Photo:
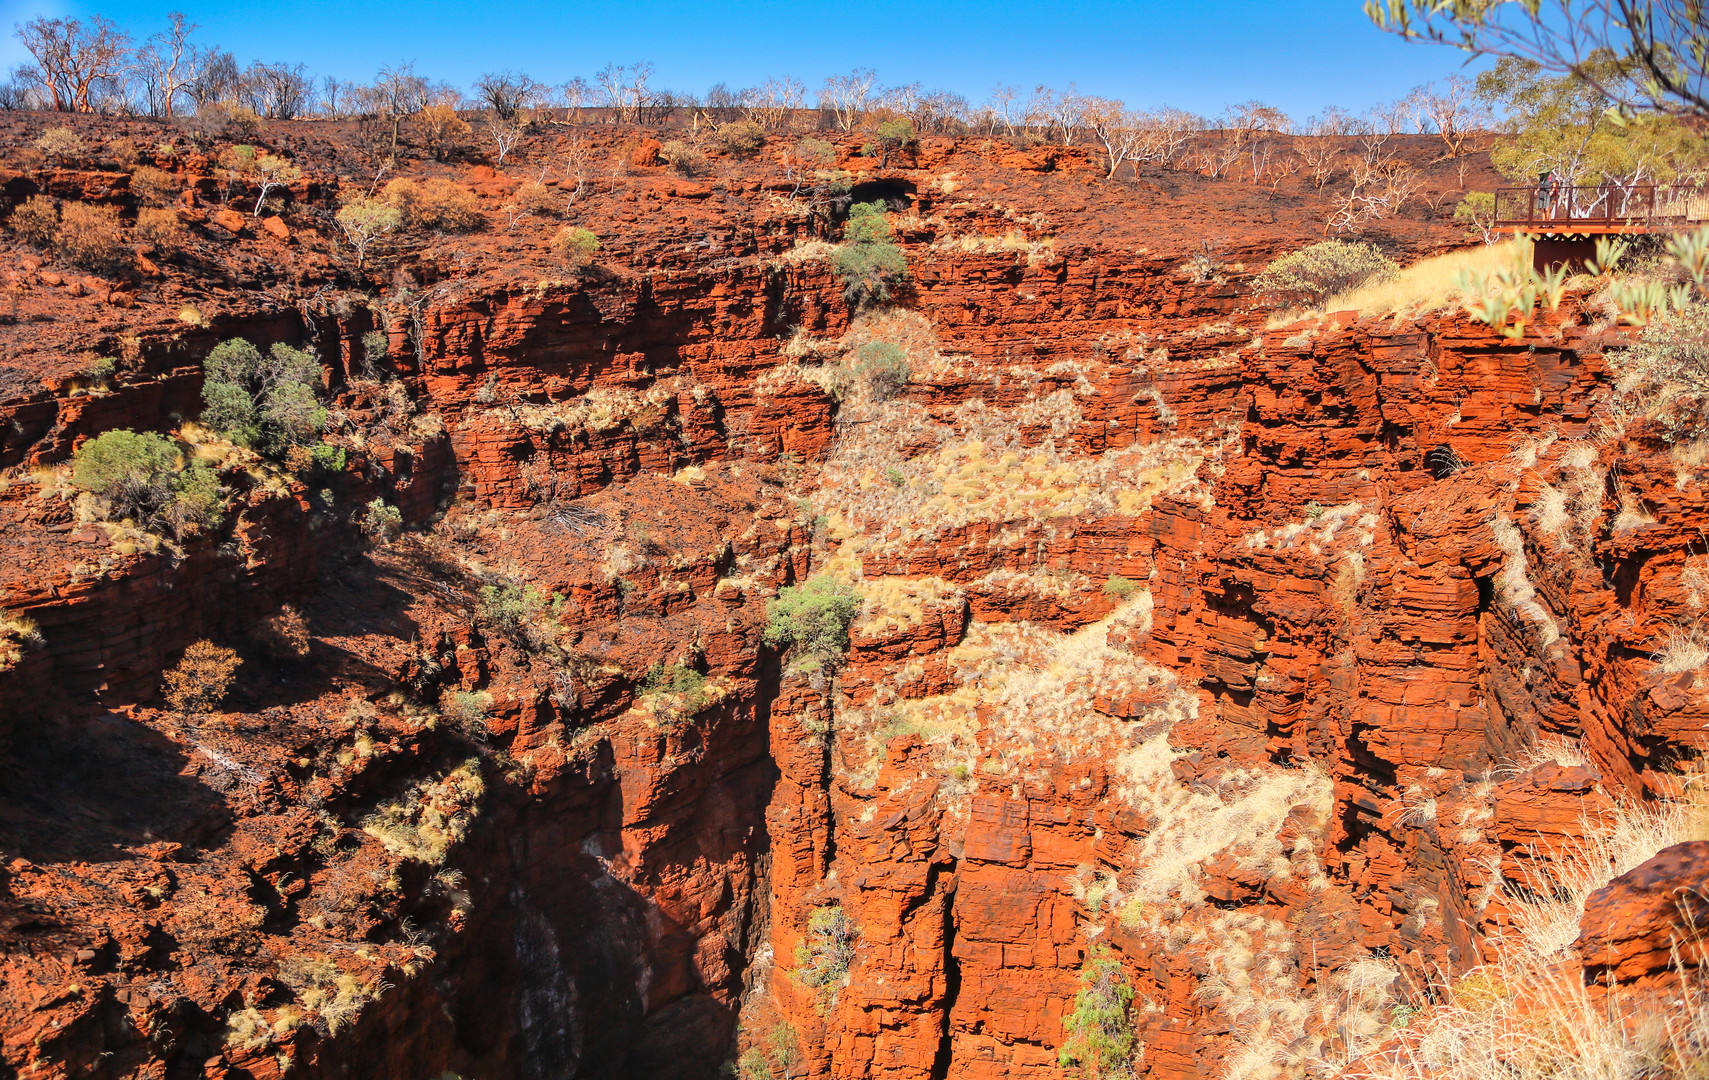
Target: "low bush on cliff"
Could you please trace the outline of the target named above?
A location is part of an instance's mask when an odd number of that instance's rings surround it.
[[[1059,1067],[1089,1080],[1132,1076],[1131,1063],[1137,1043],[1131,1013],[1133,993],[1119,962],[1098,947],[1088,957],[1081,971],[1081,987],[1070,1009],[1064,1013],[1062,1022],[1066,1037],[1058,1055]]]
[[[478,607],[481,616],[488,624],[531,652],[541,652],[551,647],[564,632],[557,619],[566,601],[562,594],[547,595],[531,583],[513,579],[501,578],[482,586],[479,592]]]
[[[717,144],[734,157],[745,159],[751,157],[763,148],[765,140],[765,129],[759,124],[749,119],[722,124],[717,128],[714,137]]]
[[[710,162],[706,154],[689,144],[676,140],[664,142],[659,154],[675,172],[686,177],[696,177],[706,175],[710,170]]]
[[[794,977],[800,984],[816,991],[816,1002],[822,1014],[834,1006],[838,991],[845,982],[855,957],[855,944],[859,929],[841,906],[822,906],[812,909],[804,937],[796,947]]]
[[[1709,302],[1691,302],[1645,328],[1638,343],[1627,349],[1609,352],[1609,360],[1619,379],[1615,387],[1623,416],[1652,418],[1658,425],[1663,439],[1673,444],[1709,435],[1709,418],[1704,407],[1709,398]]]
[[[1127,578],[1112,574],[1107,578],[1102,587],[1102,592],[1119,602],[1124,601],[1134,594],[1140,587],[1139,583]]]
[[[845,242],[832,258],[832,268],[844,282],[846,297],[852,305],[863,306],[888,300],[891,286],[907,277],[906,258],[901,248],[893,242],[883,203],[875,202],[853,206],[845,231]]]
[[[232,441],[278,459],[293,447],[316,444],[326,421],[326,413],[316,398],[315,385],[320,370],[312,355],[277,342],[264,354],[245,339],[233,338],[213,348],[205,362],[203,422]]]
[[[136,169],[131,173],[130,184],[131,191],[142,201],[154,206],[166,206],[179,198],[184,185],[171,173],[154,167],[144,166]]]
[[[196,529],[217,523],[223,504],[223,492],[212,469],[198,462],[181,469],[178,445],[156,433],[114,429],[84,443],[75,454],[72,467],[72,484],[99,500],[98,513],[112,519],[131,519],[144,529],[168,526],[181,538]]]
[[[0,673],[10,669],[22,659],[24,647],[42,644],[42,637],[35,623],[27,617],[0,609]]]
[[[34,147],[61,166],[68,166],[82,162],[89,157],[89,148],[77,134],[70,129],[62,126],[48,129],[33,142]]]
[[[661,661],[650,668],[642,683],[641,699],[663,710],[682,715],[692,715],[704,708],[712,700],[707,688],[707,677],[702,673],[681,663],[666,665]]]
[[[1373,281],[1392,277],[1400,268],[1373,244],[1332,240],[1319,243],[1277,259],[1253,280],[1253,291],[1286,301],[1315,303]]]
[[[860,610],[861,598],[859,592],[851,586],[826,575],[821,575],[800,586],[784,588],[768,607],[768,620],[764,632],[765,643],[774,648],[796,648],[807,658],[825,663],[839,657],[849,646],[848,628]]]
[[[362,822],[363,831],[381,841],[389,852],[433,866],[442,865],[451,849],[462,841],[480,809],[480,800],[485,790],[479,759],[471,758],[438,780],[424,780],[412,787],[398,800],[381,806]]]
[[[185,249],[190,241],[190,234],[176,213],[172,210],[146,207],[139,211],[135,235],[153,252],[164,255],[175,254]]]
[[[376,497],[367,504],[359,522],[362,532],[378,543],[385,544],[396,538],[401,530],[402,524],[401,512],[397,508],[386,503],[382,498]]]
[[[123,244],[117,209],[70,201],[63,207],[54,245],[60,256],[71,264],[100,272],[109,272],[119,269],[132,254]]]
[[[856,371],[863,377],[874,400],[884,401],[894,397],[907,387],[913,376],[906,353],[898,345],[888,342],[878,341],[862,345],[856,354]]]
[[[586,267],[600,247],[597,236],[588,229],[575,226],[565,226],[554,235],[550,246],[553,256],[570,268]]]
[[[388,183],[381,193],[381,201],[399,212],[402,227],[410,231],[439,232],[467,232],[479,228],[484,222],[476,196],[466,188],[448,179],[434,178],[419,182],[400,177]]]
[[[242,661],[233,650],[202,640],[191,645],[185,652],[179,664],[166,672],[161,692],[173,709],[180,712],[201,712],[217,707],[226,697]]]
[[[7,223],[12,232],[20,241],[38,248],[45,248],[50,245],[58,229],[59,217],[57,206],[52,198],[44,195],[33,195],[15,208],[7,219]]]

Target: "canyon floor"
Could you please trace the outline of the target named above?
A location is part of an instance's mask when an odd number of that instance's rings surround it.
[[[1269,260],[1322,239],[1327,197],[1303,177],[1261,186],[1157,167],[1109,181],[1085,148],[933,135],[885,165],[833,133],[843,188],[803,187],[770,149],[684,178],[659,162],[661,133],[610,125],[542,125],[507,163],[409,153],[382,173],[372,133],[353,123],[276,122],[245,138],[303,169],[273,205],[218,162],[239,138],[132,120],[0,116],[0,186],[13,206],[34,195],[118,210],[127,258],[95,275],[5,236],[0,351],[0,981],[0,1075],[39,1077],[703,1078],[741,1062],[749,1077],[1045,1079],[1078,1075],[1062,1052],[1082,990],[1103,978],[1131,992],[1132,1076],[1166,1079],[1405,1073],[1439,989],[1498,967],[1572,863],[1640,811],[1692,793],[1709,705],[1693,645],[1709,588],[1709,452],[1624,395],[1612,367],[1637,334],[1579,295],[1512,337],[1448,308],[1408,316],[1282,315],[1248,285]],[[1587,1001],[1627,1001],[1633,1021],[1680,1012],[1679,934],[1709,873],[1709,842],[1680,844],[1599,892],[1547,961]],[[200,426],[205,356],[234,337],[306,349],[319,364],[333,468],[269,460]],[[70,473],[76,448],[111,429],[163,432],[217,473],[226,501],[217,521],[169,534],[101,513]],[[333,217],[340,200],[400,177],[453,183],[476,208],[466,229],[400,233],[359,266]],[[1429,180],[1423,196],[1362,234],[1402,263],[1469,244],[1451,213],[1459,189],[1493,184],[1413,136],[1397,144]],[[886,304],[852,305],[830,263],[848,201],[883,201],[909,270]],[[781,591],[812,583],[859,597],[846,650],[816,651],[766,634]],[[162,677],[204,639],[241,658],[230,692],[212,708],[173,708]],[[168,173],[186,242],[164,254],[135,239],[141,167]],[[75,166],[42,160],[31,140],[66,122],[96,151]],[[569,223],[598,235],[591,266],[565,265],[551,241]],[[906,356],[905,386],[874,380],[860,358],[877,343]],[[516,213],[517,190],[545,184],[558,209]]]

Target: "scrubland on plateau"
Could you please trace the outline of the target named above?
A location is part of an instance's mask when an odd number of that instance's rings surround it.
[[[644,63],[553,86],[505,71],[463,93],[399,65],[355,85],[205,47],[184,20],[139,41],[104,20],[38,20],[19,28],[36,61],[0,90],[0,1073],[23,1076],[979,1078],[1649,1078],[1701,1076],[1709,1059],[1709,803],[1702,758],[1709,716],[1709,229],[1603,240],[1590,262],[1537,266],[1531,238],[1497,233],[1489,191],[1541,169],[1611,190],[1667,184],[1688,207],[1709,168],[1700,101],[1611,55],[1573,76],[1514,57],[1369,113],[1296,119],[1253,101],[1211,119],[1043,88],[970,102],[857,70],[810,94],[793,78],[698,97],[659,90]]]

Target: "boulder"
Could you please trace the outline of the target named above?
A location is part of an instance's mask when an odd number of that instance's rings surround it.
[[[1682,965],[1704,967],[1709,938],[1709,840],[1674,844],[1589,896],[1575,945],[1582,959],[1587,981],[1623,983],[1649,979],[1672,968],[1676,951]]]

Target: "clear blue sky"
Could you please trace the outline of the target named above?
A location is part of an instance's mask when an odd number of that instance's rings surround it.
[[[1374,29],[1355,0],[1242,0],[1115,3],[1104,0],[903,3],[821,4],[767,0],[686,3],[669,0],[590,0],[552,4],[416,0],[305,0],[150,3],[133,0],[0,0],[0,64],[7,68],[23,59],[11,28],[34,15],[108,15],[139,38],[158,29],[174,5],[201,26],[197,39],[233,50],[239,59],[304,61],[313,72],[367,80],[380,64],[414,59],[420,73],[465,87],[482,71],[512,67],[554,84],[614,62],[650,60],[657,65],[656,86],[702,93],[719,80],[738,88],[774,75],[795,75],[813,91],[827,74],[870,65],[886,85],[913,82],[955,90],[979,104],[998,81],[1028,89],[1040,83],[1120,98],[1139,107],[1170,105],[1212,115],[1231,102],[1260,99],[1302,118],[1332,103],[1356,112],[1402,95],[1412,87],[1460,70],[1464,55],[1442,46],[1406,43]]]

